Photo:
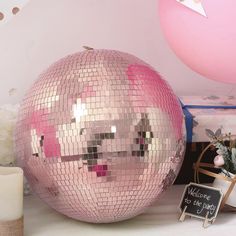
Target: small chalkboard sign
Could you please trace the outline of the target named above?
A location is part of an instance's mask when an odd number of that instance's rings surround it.
[[[180,217],[180,221],[184,221],[185,217],[185,215],[187,215],[199,218],[205,220],[203,226],[206,227],[210,224],[208,222],[213,223],[218,213],[221,203],[223,196],[223,194],[220,189],[215,188],[202,185],[194,183],[189,183],[185,188],[180,204],[180,208],[182,212],[181,216]]]

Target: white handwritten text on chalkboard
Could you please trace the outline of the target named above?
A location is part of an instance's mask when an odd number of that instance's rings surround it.
[[[196,183],[192,183],[188,185],[187,185],[185,189],[185,191],[183,195],[180,207],[182,211],[185,211],[185,214],[188,214],[192,216],[196,216],[196,217],[205,219],[206,215],[210,219],[212,219],[216,217],[222,198],[222,193],[218,190],[207,186],[195,184]]]

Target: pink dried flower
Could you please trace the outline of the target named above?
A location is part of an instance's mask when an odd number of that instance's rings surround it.
[[[214,159],[214,164],[216,167],[220,167],[224,165],[225,164],[224,159],[222,155],[217,155]]]

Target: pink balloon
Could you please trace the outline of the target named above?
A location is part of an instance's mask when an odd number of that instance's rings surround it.
[[[175,0],[159,0],[159,12],[161,25],[168,42],[178,57],[191,68],[197,72],[210,79],[230,83],[236,83],[236,29],[235,25],[236,19],[236,0],[203,0],[201,1],[208,17],[205,17],[182,5]]]

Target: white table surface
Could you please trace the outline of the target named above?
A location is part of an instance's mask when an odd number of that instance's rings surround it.
[[[62,215],[51,209],[35,196],[26,196],[24,204],[25,209],[24,213],[25,219],[25,236],[80,236],[78,235],[89,236],[91,235],[96,236],[136,236],[149,235],[164,236],[166,235],[171,236],[182,235],[180,236],[209,235],[235,235],[236,229],[236,214],[232,213],[220,213],[217,218],[215,224],[206,229],[202,228],[202,220],[187,218],[184,223],[178,222],[179,213],[178,206],[183,190],[184,186],[172,186],[168,191],[164,193],[158,201],[143,214],[133,219],[119,223],[109,224],[89,224],[73,220]]]

